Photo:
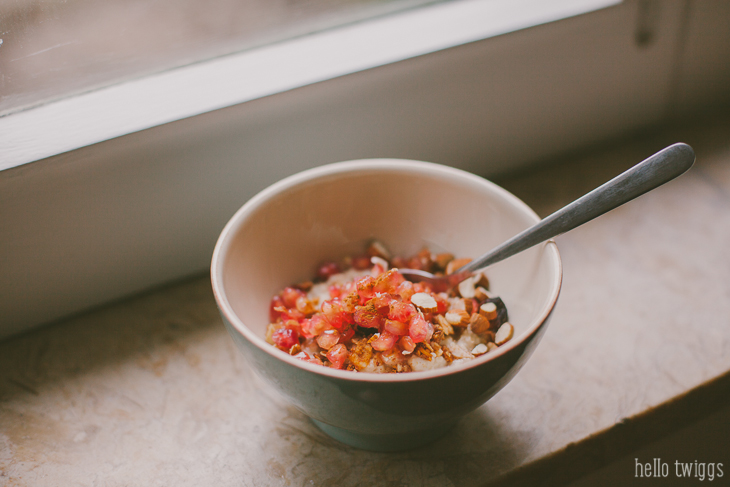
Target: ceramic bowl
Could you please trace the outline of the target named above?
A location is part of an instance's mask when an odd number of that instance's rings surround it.
[[[286,285],[311,279],[318,263],[360,253],[366,242],[376,237],[398,255],[413,254],[426,245],[433,251],[448,251],[460,257],[476,257],[539,220],[536,214],[518,198],[485,179],[457,169],[430,163],[390,159],[378,159],[336,163],[301,172],[269,187],[248,201],[231,219],[221,233],[212,258],[211,276],[214,295],[227,329],[256,372],[277,389],[328,435],[355,447],[381,451],[411,448],[432,441],[447,432],[461,416],[483,404],[513,378],[538,344],[558,298],[561,285],[561,262],[555,242],[548,241],[491,267],[486,271],[492,283],[491,291],[503,298],[516,331],[513,339],[500,348],[464,364],[429,371],[394,374],[358,373],[305,363],[265,343],[270,298]]]

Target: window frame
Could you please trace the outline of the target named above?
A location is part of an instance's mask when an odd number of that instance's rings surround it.
[[[235,54],[194,64],[55,101],[0,117],[0,171],[30,163],[121,136],[316,83],[461,45],[616,5],[621,0],[557,0],[549,2],[538,0],[461,0],[429,5],[293,39]]]

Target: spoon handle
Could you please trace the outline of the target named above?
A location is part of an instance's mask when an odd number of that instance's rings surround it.
[[[566,232],[603,214],[673,179],[687,171],[695,161],[694,151],[688,144],[676,143],[658,152],[611,180],[545,218],[536,224],[458,270],[454,274],[470,273],[493,264],[551,238]]]

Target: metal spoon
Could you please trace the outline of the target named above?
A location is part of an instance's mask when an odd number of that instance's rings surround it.
[[[581,225],[677,177],[687,171],[695,161],[694,151],[688,144],[676,143],[656,153],[618,176],[559,210],[490,251],[450,274],[443,276],[436,276],[430,273],[415,269],[399,269],[403,276],[414,282],[424,281],[430,283],[437,292],[448,290],[472,275],[477,271]]]

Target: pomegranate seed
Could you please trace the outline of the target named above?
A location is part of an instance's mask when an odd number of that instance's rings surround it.
[[[297,299],[302,296],[306,294],[302,291],[293,287],[286,287],[281,293],[281,297],[284,305],[288,308],[295,308],[296,306]]]
[[[377,293],[370,301],[374,307],[380,311],[384,308],[389,308],[390,304],[393,299],[389,294],[385,293]]]
[[[366,255],[360,255],[352,258],[352,267],[357,270],[364,270],[370,268],[371,264],[370,256]]]
[[[413,341],[413,342],[418,343],[429,340],[433,334],[434,329],[430,322],[427,322],[419,313],[413,316],[410,322],[409,329],[409,335]]]
[[[308,338],[315,337],[319,335],[326,330],[329,326],[329,324],[325,318],[320,314],[316,314],[308,319],[301,321],[302,335]]]
[[[347,294],[343,297],[341,301],[342,303],[342,307],[343,311],[350,314],[354,312],[356,307],[360,302],[360,298],[356,292],[352,291]]]
[[[355,333],[355,329],[353,327],[349,327],[344,330],[341,333],[340,339],[339,343],[345,343],[351,340]]]
[[[343,289],[341,286],[337,285],[333,285],[328,288],[328,290],[331,297],[332,298],[340,298],[343,294]]]
[[[296,303],[296,309],[305,315],[309,315],[313,314],[316,310],[313,302],[308,299],[305,294],[305,296],[301,296],[297,298]]]
[[[388,315],[389,319],[403,322],[407,323],[416,312],[415,308],[412,304],[393,300],[390,303]]]
[[[349,354],[346,346],[342,344],[338,344],[333,347],[328,351],[326,355],[327,359],[331,362],[333,368],[340,369],[342,368]]]
[[[433,296],[437,304],[437,314],[444,314],[449,310],[450,305],[446,298],[446,295],[442,293],[433,295]]]
[[[340,333],[333,329],[329,329],[331,330],[326,330],[319,335],[316,340],[318,345],[323,349],[328,350],[335,346],[339,341],[340,337]]]
[[[277,330],[273,333],[272,338],[276,346],[283,350],[287,351],[291,349],[292,346],[299,343],[298,339],[299,337],[297,331],[286,327]]]
[[[357,306],[353,316],[355,323],[364,328],[380,328],[383,318],[377,311],[375,307],[370,304],[366,306]]]
[[[374,350],[383,351],[391,350],[395,345],[399,337],[391,333],[384,331],[374,340],[370,344]]]
[[[401,296],[404,301],[410,301],[411,297],[416,292],[414,289],[413,283],[409,281],[404,281],[396,289],[395,293]]]
[[[401,283],[405,281],[405,279],[397,269],[391,269],[378,277],[375,284],[374,289],[375,292],[382,292],[393,293]]]
[[[406,335],[401,337],[398,342],[399,347],[403,352],[412,353],[415,349],[416,345],[414,341],[412,340],[410,336]]]
[[[340,273],[341,271],[337,263],[333,262],[326,262],[321,265],[317,270],[317,277],[323,281],[325,281],[331,276]]]
[[[290,329],[296,331],[298,335],[301,335],[301,326],[299,322],[295,320],[289,320],[285,322],[285,326]]]
[[[346,323],[350,322],[349,317],[346,312],[342,308],[342,302],[335,300],[327,300],[322,303],[322,314],[330,324],[330,325],[340,331]]]
[[[366,276],[354,282],[362,305],[374,296],[374,292],[373,288],[375,284],[375,279],[370,276]]]
[[[420,292],[424,292],[431,293],[432,289],[430,285],[424,282],[418,282],[413,285],[413,288],[416,293]]]
[[[306,317],[302,313],[295,309],[289,309],[283,306],[275,307],[275,311],[280,312],[280,318],[284,321],[293,320],[297,321],[301,321]]]
[[[385,322],[383,329],[388,332],[400,336],[409,334],[409,324],[405,322],[388,319]]]

